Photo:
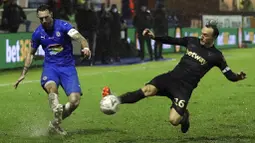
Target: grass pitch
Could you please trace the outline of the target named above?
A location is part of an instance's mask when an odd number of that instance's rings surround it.
[[[12,85],[19,76],[21,71],[19,70],[0,72],[0,80],[0,140],[1,143],[8,142],[18,143],[27,142],[35,143],[44,142],[63,142],[68,143],[72,142],[91,143],[148,143],[185,142],[189,143],[220,142],[224,143],[245,142],[255,142],[255,137],[254,132],[255,128],[254,101],[255,97],[254,93],[255,77],[254,57],[255,49],[237,49],[233,50],[224,50],[223,52],[229,65],[233,71],[238,72],[242,70],[247,73],[247,79],[237,83],[232,83],[226,79],[219,69],[215,68],[210,71],[201,81],[198,87],[194,91],[188,106],[191,113],[191,126],[188,134],[182,134],[180,130],[180,126],[176,127],[171,126],[168,122],[169,109],[171,102],[167,97],[153,97],[145,99],[133,105],[121,105],[119,112],[111,116],[105,115],[99,111],[99,104],[101,97],[101,90],[105,85],[109,86],[115,95],[119,95],[125,92],[135,90],[141,87],[155,76],[172,69],[177,63],[182,55],[178,54],[171,54],[166,56],[177,59],[172,61],[152,62],[141,64],[124,66],[106,67],[79,67],[77,68],[84,95],[81,100],[81,104],[71,117],[65,120],[62,125],[69,133],[67,137],[55,136],[47,136],[48,121],[52,119],[52,114],[49,108],[47,96],[40,86],[40,80],[41,69],[31,69],[23,83],[15,91]],[[62,89],[60,89],[60,99],[61,103],[66,103],[67,99]]]

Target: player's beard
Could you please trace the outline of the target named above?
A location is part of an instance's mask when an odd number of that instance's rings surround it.
[[[214,42],[211,42],[207,41],[207,42],[202,40],[201,38],[200,40],[200,44],[208,48],[213,46]]]
[[[201,45],[205,45],[206,43],[201,39],[200,38],[200,43]]]
[[[51,30],[53,25],[53,22],[45,22],[47,23],[43,23],[42,26],[47,30]]]

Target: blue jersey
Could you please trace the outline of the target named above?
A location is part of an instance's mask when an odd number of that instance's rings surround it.
[[[65,21],[57,19],[55,19],[54,22],[53,26],[53,30],[48,31],[44,29],[41,24],[36,30],[35,30],[32,36],[32,42],[31,40],[32,48],[33,48],[37,49],[40,44],[45,52],[44,66],[51,65],[64,66],[75,65],[75,63],[73,53],[73,48],[71,40],[72,40],[70,36],[67,34],[73,27],[72,25]]]

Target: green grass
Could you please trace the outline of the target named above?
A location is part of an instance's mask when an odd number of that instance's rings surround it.
[[[182,134],[179,127],[173,127],[168,122],[169,108],[172,102],[164,97],[154,97],[146,99],[132,105],[121,105],[119,112],[112,116],[105,115],[99,111],[99,102],[101,98],[101,89],[106,85],[110,86],[115,95],[119,95],[122,93],[135,90],[141,87],[155,76],[172,69],[177,63],[182,55],[178,54],[166,55],[177,59],[173,61],[153,62],[143,64],[131,65],[127,66],[103,67],[78,67],[78,71],[82,88],[84,93],[79,107],[70,118],[66,119],[62,125],[69,133],[67,137],[55,136],[47,136],[47,128],[49,120],[52,119],[52,114],[49,108],[47,96],[42,89],[39,82],[41,69],[31,69],[22,85],[15,91],[10,83],[14,83],[19,76],[21,71],[6,71],[0,73],[0,85],[7,84],[4,86],[0,86],[0,142],[29,142],[33,143],[44,142],[64,142],[69,143],[73,142],[92,143],[149,143],[184,142],[191,143],[220,142],[224,143],[229,142],[233,143],[246,142],[255,142],[255,138],[254,134],[255,126],[254,106],[255,92],[254,88],[255,78],[253,75],[255,72],[254,64],[253,66],[255,49],[236,49],[223,51],[230,67],[237,72],[244,70],[247,74],[247,79],[237,83],[231,83],[222,75],[219,69],[215,68],[210,71],[201,81],[198,87],[194,91],[188,107],[191,113],[191,128],[187,134]],[[60,89],[60,99],[61,103],[65,103],[67,99],[62,89]],[[28,81],[34,81],[29,83]]]

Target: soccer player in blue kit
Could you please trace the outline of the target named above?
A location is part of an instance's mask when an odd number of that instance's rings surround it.
[[[54,115],[54,120],[50,121],[49,128],[50,130],[62,135],[66,135],[68,133],[60,127],[60,123],[74,111],[78,106],[80,102],[80,97],[82,93],[77,73],[75,66],[75,61],[73,56],[73,52],[72,39],[80,42],[83,48],[82,51],[87,58],[91,58],[91,53],[89,49],[87,41],[78,31],[74,29],[72,25],[62,20],[57,19],[53,19],[53,15],[48,5],[41,5],[37,10],[37,15],[40,20],[41,24],[34,32],[32,36],[31,47],[28,51],[25,61],[23,70],[21,75],[13,87],[17,88],[20,82],[24,79],[27,72],[33,60],[33,57],[36,52],[40,44],[45,52],[45,57],[43,67],[43,71],[41,77],[41,85],[43,89],[47,92],[49,101],[50,107]],[[69,101],[65,105],[59,104],[58,93],[58,88],[60,84],[68,97]]]

